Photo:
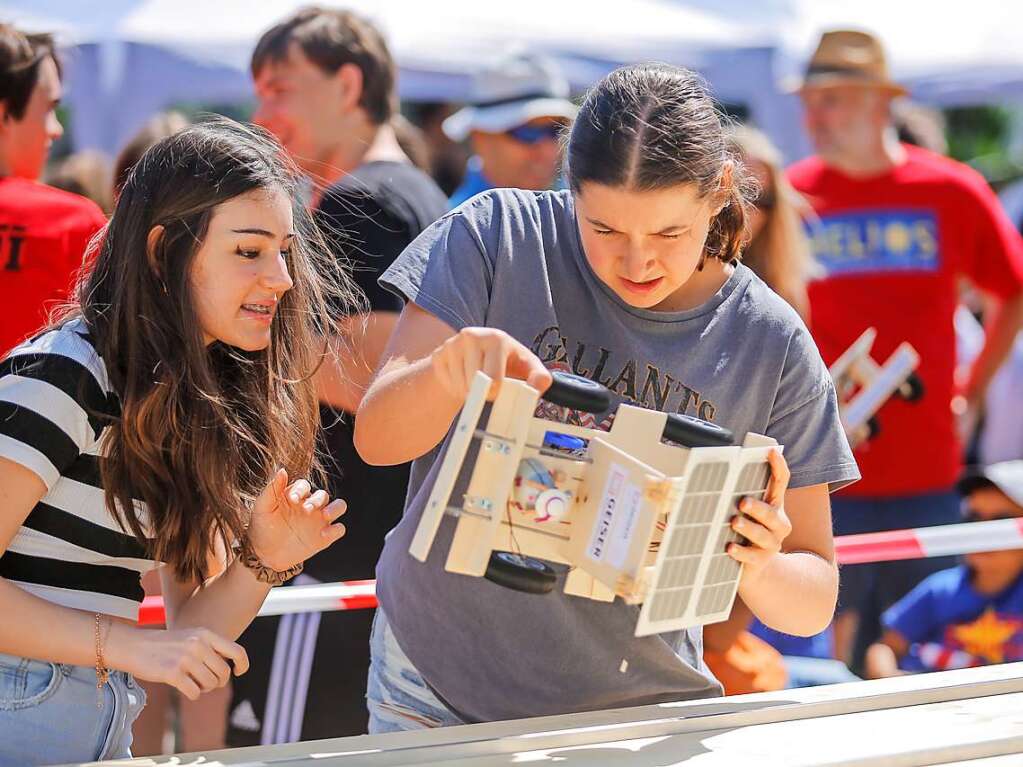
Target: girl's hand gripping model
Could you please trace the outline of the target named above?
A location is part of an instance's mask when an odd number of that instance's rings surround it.
[[[742,581],[750,581],[758,579],[767,566],[781,554],[783,542],[792,531],[792,524],[784,508],[784,499],[791,473],[784,459],[778,451],[771,451],[768,459],[771,469],[771,476],[763,500],[747,497],[740,500],[737,513],[731,523],[733,529],[747,540],[747,544],[733,543],[728,544],[728,552],[733,559],[744,564]]]

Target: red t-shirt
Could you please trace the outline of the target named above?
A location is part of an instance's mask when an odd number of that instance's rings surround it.
[[[961,447],[950,406],[956,355],[953,315],[957,301],[957,277],[962,276],[984,291],[1006,299],[1023,291],[1023,242],[983,178],[967,166],[919,148],[906,145],[907,161],[888,173],[865,179],[854,179],[825,165],[814,156],[789,168],[789,179],[809,200],[822,221],[811,226],[815,254],[826,275],[810,285],[812,333],[826,362],[830,365],[868,326],[878,329],[872,356],[882,364],[901,342],[908,340],[922,357],[917,372],[926,388],[923,399],[910,404],[894,396],[879,411],[880,433],[855,451],[863,479],[849,488],[848,495],[884,497],[919,494],[951,488],[961,470]]]
[[[0,311],[0,357],[45,324],[49,310],[66,298],[82,263],[85,250],[90,238],[107,222],[99,206],[86,198],[27,179],[3,176],[0,180],[0,292],[2,307]]]

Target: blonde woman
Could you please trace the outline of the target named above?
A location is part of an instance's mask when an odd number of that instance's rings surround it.
[[[748,126],[738,126],[730,132],[730,143],[750,173],[759,182],[760,194],[754,202],[754,210],[749,219],[750,240],[743,252],[742,260],[779,295],[796,309],[806,323],[810,319],[806,286],[815,266],[810,243],[804,231],[804,220],[813,219],[812,209],[790,185],[782,170],[782,159],[778,151],[764,134]]]

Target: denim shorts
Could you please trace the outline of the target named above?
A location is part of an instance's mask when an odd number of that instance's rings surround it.
[[[131,726],[145,704],[145,693],[130,674],[114,670],[102,691],[101,706],[97,705],[96,675],[94,668],[44,662],[0,653],[0,767],[24,767],[131,757]]]
[[[368,733],[373,734],[425,729],[466,723],[438,699],[398,645],[382,610],[378,608],[374,618],[370,642],[371,659],[367,687],[367,706],[369,713]]]

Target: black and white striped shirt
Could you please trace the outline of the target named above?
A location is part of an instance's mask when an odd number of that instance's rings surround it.
[[[118,412],[117,398],[110,386],[105,365],[93,346],[85,323],[80,318],[22,344],[0,363],[0,455],[31,470],[43,480],[48,491],[30,513],[0,559],[0,576],[44,599],[64,606],[136,620],[142,597],[141,574],[157,566],[133,535],[122,530],[107,509],[98,466],[107,419]],[[135,502],[145,529],[149,527],[143,503]]]

